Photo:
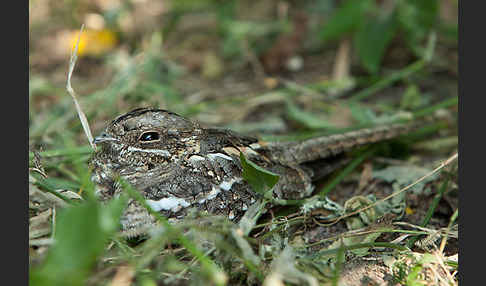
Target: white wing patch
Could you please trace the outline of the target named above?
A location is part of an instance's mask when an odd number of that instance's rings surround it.
[[[155,211],[167,210],[172,212],[176,212],[180,210],[182,208],[190,206],[190,203],[189,203],[185,200],[181,198],[171,197],[167,198],[164,198],[157,201],[151,200],[146,200],[147,204]]]
[[[211,160],[215,160],[216,157],[219,157],[230,161],[234,160],[229,156],[221,153],[210,153],[212,154],[207,154],[207,157]]]
[[[236,180],[234,179],[229,180],[231,181],[222,181],[224,182],[220,183],[219,188],[225,191],[229,191],[231,188],[233,184]]]
[[[192,163],[198,162],[200,161],[204,161],[205,159],[204,157],[197,155],[191,155],[193,156],[189,157],[189,161]]]
[[[166,157],[170,157],[170,152],[166,150],[156,149],[144,149],[131,146],[130,146],[126,149],[129,151],[134,151],[147,153],[151,153],[158,154],[162,155]]]
[[[204,203],[207,200],[211,200],[215,198],[221,191],[227,191],[231,190],[233,184],[241,181],[241,178],[237,178],[235,179],[233,178],[228,181],[224,181],[219,184],[220,185],[214,186],[213,186],[211,191],[205,197],[201,198],[198,202],[200,204]]]

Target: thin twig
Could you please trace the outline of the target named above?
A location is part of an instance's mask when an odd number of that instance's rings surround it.
[[[94,150],[96,150],[96,146],[93,141],[93,137],[91,133],[87,119],[78,102],[76,96],[76,94],[71,85],[71,78],[75,65],[77,58],[78,48],[82,32],[84,28],[84,23],[81,27],[75,47],[71,54],[66,88],[68,92],[71,96],[74,102],[77,112],[85,133],[88,139],[89,143]]]
[[[56,207],[53,207],[52,210],[52,222],[51,239],[54,240],[55,240],[56,226],[56,219],[57,221],[56,214]]]
[[[336,81],[341,81],[349,77],[350,61],[351,63],[350,56],[350,52],[351,42],[349,38],[344,38],[340,43],[336,56],[334,65],[333,70],[333,76],[332,80],[338,82]]]
[[[458,215],[458,209],[456,209],[451,217],[450,221],[447,227],[447,231],[448,230],[442,240],[439,249],[440,253],[444,253],[443,252],[445,248],[446,242],[448,238],[448,234],[454,222]]]
[[[450,281],[444,281],[444,285],[458,285],[456,284],[454,279],[450,272],[447,268],[444,263],[444,258],[442,252],[434,251],[433,255],[435,256],[438,263],[442,270],[445,274],[449,280]],[[443,278],[439,275],[437,275],[438,278],[442,280]]]

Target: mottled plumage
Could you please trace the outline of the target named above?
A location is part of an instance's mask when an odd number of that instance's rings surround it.
[[[203,128],[197,123],[165,110],[140,108],[120,116],[110,123],[102,134],[94,139],[99,148],[92,159],[93,171],[92,179],[96,184],[96,193],[103,202],[120,194],[122,190],[115,182],[117,175],[121,176],[142,194],[152,208],[171,219],[179,219],[185,216],[189,208],[194,208],[214,214],[226,215],[231,220],[238,221],[249,206],[257,200],[258,196],[242,178],[242,170],[238,153],[243,152],[247,158],[262,167],[282,175],[274,190],[274,197],[286,199],[297,199],[311,196],[313,189],[312,180],[323,174],[325,164],[318,164],[320,160],[337,154],[356,146],[391,138],[408,130],[408,125],[394,125],[307,140],[302,142],[272,143],[259,142],[255,139],[224,129]],[[146,231],[154,221],[147,211],[135,201],[130,201],[121,219],[122,227],[126,233],[136,234]]]

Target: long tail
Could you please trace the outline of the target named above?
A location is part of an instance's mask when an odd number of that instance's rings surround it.
[[[363,145],[391,139],[411,132],[419,127],[423,126],[423,122],[400,123],[380,126],[352,131],[340,134],[331,135],[309,139],[299,142],[268,142],[262,146],[265,150],[265,154],[273,160],[290,164],[300,164],[320,159],[324,159]]]

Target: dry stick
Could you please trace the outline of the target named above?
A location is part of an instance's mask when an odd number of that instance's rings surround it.
[[[96,150],[96,146],[93,141],[93,137],[91,133],[87,119],[78,102],[76,96],[76,94],[71,85],[71,78],[75,65],[77,58],[78,48],[82,32],[84,28],[84,23],[81,27],[75,47],[71,54],[66,88],[68,92],[71,96],[74,102],[77,112],[85,133],[88,139],[89,143],[94,150]]]
[[[351,44],[349,38],[345,38],[340,42],[335,61],[333,69],[333,81],[339,81],[345,79],[349,77],[350,61],[350,50]]]
[[[439,249],[440,253],[443,253],[447,239],[448,239],[448,234],[454,222],[458,215],[458,209],[456,209],[451,217],[450,221],[447,228],[448,231],[447,231],[442,239]]]
[[[454,280],[455,281],[453,277],[444,264],[443,259],[444,261],[442,252],[439,252],[435,251],[434,254],[437,260],[437,261],[441,267],[444,273],[445,273],[449,280],[449,282],[453,282],[455,285],[459,285],[456,283],[454,283]],[[442,276],[438,276],[436,277],[440,277]],[[450,283],[449,285],[451,285]]]
[[[429,173],[423,176],[413,183],[405,187],[398,191],[393,193],[386,197],[382,199],[378,200],[374,203],[350,213],[343,215],[339,217],[333,222],[326,225],[332,225],[338,222],[342,219],[357,214],[377,205],[378,204],[387,200],[409,189],[415,185],[422,181],[428,177],[434,174],[443,168],[448,165],[458,157],[458,153],[457,153],[452,156],[442,163],[436,168]]]

